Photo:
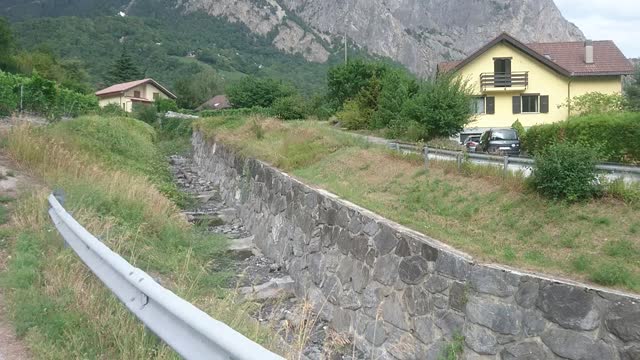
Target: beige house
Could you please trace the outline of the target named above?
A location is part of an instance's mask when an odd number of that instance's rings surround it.
[[[131,112],[133,108],[134,104],[150,104],[159,99],[176,99],[176,96],[154,80],[149,78],[120,84],[116,84],[96,92],[95,94],[99,99],[99,106],[103,107],[110,104],[116,104],[127,112]]]
[[[612,41],[581,41],[525,44],[507,34],[503,33],[466,58],[459,61],[442,63],[438,67],[438,73],[448,72],[456,74],[462,78],[468,80],[475,94],[474,103],[474,120],[471,125],[481,129],[496,127],[509,127],[518,119],[525,127],[562,121],[573,115],[569,106],[563,106],[569,99],[591,92],[599,92],[605,94],[622,94],[622,76],[633,74],[634,68],[630,62]]]

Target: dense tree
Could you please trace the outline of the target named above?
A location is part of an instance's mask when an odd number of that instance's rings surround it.
[[[471,92],[467,82],[457,77],[441,76],[435,79],[430,79],[422,82],[417,93],[403,104],[401,118],[392,124],[411,133],[412,140],[429,140],[436,137],[448,137],[460,132],[472,120],[471,101]]]
[[[280,81],[269,78],[258,78],[254,76],[247,76],[227,87],[227,95],[232,105],[237,108],[266,107],[270,107],[277,99],[294,95],[295,91],[291,86],[287,85]]]
[[[209,68],[194,75],[177,80],[173,87],[178,98],[177,102],[179,107],[190,109],[194,109],[202,104],[211,98],[224,92],[223,81],[217,73]]]
[[[14,53],[15,49],[15,45],[13,36],[10,25],[4,18],[0,17],[0,70],[14,72],[15,70],[15,62],[13,58]]]
[[[346,101],[354,98],[360,94],[363,89],[371,85],[372,78],[379,79],[383,77],[386,72],[390,70],[390,66],[384,63],[372,62],[366,62],[362,60],[356,60],[330,68],[327,74],[327,98],[336,109],[342,106]]]
[[[22,51],[16,55],[16,62],[19,72],[28,75],[36,73],[47,79],[55,81],[67,88],[84,93],[89,93],[92,89],[89,83],[89,76],[84,67],[84,65],[81,61],[76,59],[60,60],[48,49],[43,48],[29,52]]]
[[[128,52],[123,45],[120,56],[114,63],[111,68],[108,74],[107,82],[111,84],[127,82],[141,79],[145,76],[136,65]]]
[[[627,105],[631,111],[640,111],[640,63],[636,65],[636,69],[631,82],[625,86],[624,90],[627,101]]]
[[[379,96],[376,113],[373,116],[371,127],[375,129],[379,129],[387,127],[392,123],[398,121],[404,104],[407,100],[417,92],[417,84],[416,80],[406,73],[402,71],[397,70],[387,72],[380,83],[381,89]]]

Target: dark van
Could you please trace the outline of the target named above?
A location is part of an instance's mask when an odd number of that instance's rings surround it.
[[[520,141],[517,133],[514,129],[508,128],[497,128],[485,131],[480,138],[480,143],[476,149],[476,151],[503,155],[520,155]]]

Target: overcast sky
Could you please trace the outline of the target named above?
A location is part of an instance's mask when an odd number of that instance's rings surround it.
[[[584,33],[587,38],[595,40],[613,40],[628,58],[640,58],[640,0],[554,0],[565,18],[577,25]]]

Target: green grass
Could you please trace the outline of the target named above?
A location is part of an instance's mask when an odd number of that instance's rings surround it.
[[[64,189],[66,197],[65,206],[83,226],[136,267],[140,268],[161,281],[163,285],[215,317],[266,346],[274,346],[274,336],[269,328],[257,325],[246,316],[247,308],[256,305],[237,303],[233,293],[223,289],[230,277],[226,238],[205,233],[201,228],[190,226],[179,213],[178,206],[160,189],[169,185],[165,178],[169,172],[163,155],[157,147],[155,131],[142,123],[129,119],[89,117],[61,123],[44,128],[19,127],[12,130],[7,139],[7,151],[46,186],[37,185],[21,194],[11,205],[12,222],[0,229],[0,245],[12,255],[0,279],[14,325],[36,358],[59,359],[178,359],[177,355],[141,325],[98,279],[94,277],[73,251],[65,247],[47,215],[46,197],[53,188]]]
[[[640,254],[635,249],[640,248],[638,204],[613,195],[587,202],[573,204],[545,199],[528,190],[521,174],[511,174],[504,179],[501,169],[467,163],[459,170],[454,162],[431,161],[429,169],[425,169],[422,158],[416,154],[402,155],[384,148],[368,144],[360,139],[340,132],[323,123],[313,122],[280,122],[275,120],[253,117],[245,120],[217,118],[197,121],[195,126],[204,133],[232,147],[242,155],[260,158],[309,183],[326,189],[350,201],[469,253],[481,261],[502,263],[530,270],[571,277],[580,280],[640,292]],[[576,269],[572,261],[576,253],[600,260],[585,270]],[[260,140],[251,129],[256,118],[264,132]],[[610,266],[614,263],[619,263],[627,275]],[[624,276],[605,276],[618,272]],[[602,239],[616,239],[612,243]]]

